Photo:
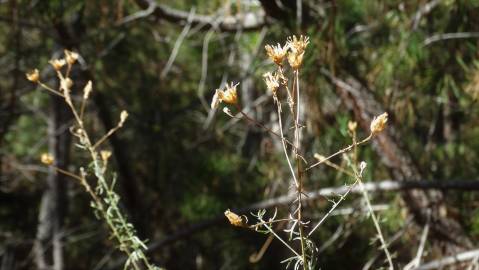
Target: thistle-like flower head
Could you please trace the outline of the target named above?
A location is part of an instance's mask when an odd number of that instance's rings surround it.
[[[237,104],[237,87],[239,83],[235,84],[231,83],[230,84],[226,84],[225,89],[216,89],[216,91],[214,95],[212,100],[211,107],[212,109],[216,109],[221,102],[223,102],[229,104]]]
[[[286,44],[283,48],[279,43],[276,46],[268,45],[265,46],[265,49],[269,58],[275,63],[280,66],[281,66],[284,59],[287,53],[288,48]]]

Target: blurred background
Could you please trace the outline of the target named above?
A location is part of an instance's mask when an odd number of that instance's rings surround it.
[[[358,148],[358,158],[369,163],[363,179],[368,183],[408,183],[389,190],[371,189],[370,197],[397,267],[402,269],[416,257],[422,243],[421,264],[469,251],[475,254],[458,264],[446,265],[451,269],[478,269],[476,243],[479,236],[478,183],[479,161],[479,64],[478,60],[479,0],[364,1],[344,0],[228,0],[224,1],[150,0],[56,0],[44,1],[0,0],[0,269],[122,269],[123,255],[115,249],[104,224],[95,218],[83,188],[70,178],[56,174],[39,162],[40,153],[51,152],[56,158],[57,166],[73,172],[90,162],[71,135],[72,115],[61,100],[39,90],[24,77],[26,72],[38,67],[45,83],[54,86],[58,83],[48,60],[62,56],[64,48],[82,55],[72,72],[74,95],[81,97],[83,87],[89,79],[93,81],[93,93],[86,111],[87,127],[98,138],[117,123],[121,109],[131,114],[122,130],[112,136],[105,147],[112,150],[112,166],[118,175],[117,190],[122,197],[121,205],[143,239],[148,239],[149,255],[155,263],[168,269],[283,269],[281,262],[290,252],[275,239],[262,255],[257,254],[267,239],[266,235],[230,226],[223,214],[227,208],[253,213],[257,203],[289,194],[291,181],[280,142],[261,128],[210,109],[210,102],[215,90],[230,81],[237,82],[240,103],[249,116],[270,127],[277,121],[273,101],[262,79],[262,74],[275,68],[263,50],[266,44],[283,44],[290,35],[307,35],[310,39],[300,76],[303,107],[303,153],[309,161],[315,153],[328,155],[351,143],[347,125],[349,120],[358,122],[358,137],[367,137],[372,116],[389,112],[388,129],[370,144]],[[361,194],[351,193],[313,236],[321,269],[377,269],[387,264],[377,241],[374,226],[365,209]],[[305,181],[305,191],[316,191],[326,187],[339,188],[353,181],[348,175],[326,166],[320,166],[308,172]],[[332,195],[310,198],[305,205],[305,217],[316,224],[340,197]],[[287,217],[291,203],[268,205]],[[341,167],[346,162],[339,156],[331,161]]]

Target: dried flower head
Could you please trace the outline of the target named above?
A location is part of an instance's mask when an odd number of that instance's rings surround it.
[[[266,44],[265,49],[269,58],[276,64],[280,66],[281,66],[288,49],[287,45],[286,45],[283,47],[282,48],[280,44],[275,45],[277,46],[267,45]]]
[[[50,60],[49,62],[56,71],[58,71],[66,64],[66,60],[64,59],[52,59],[54,60]]]
[[[47,153],[42,153],[40,159],[41,161],[44,165],[48,165],[49,166],[53,164],[55,159],[54,158],[51,154]]]
[[[128,112],[124,110],[120,113],[120,121],[118,125],[120,127],[122,127],[128,116]]]
[[[224,212],[224,213],[227,218],[229,221],[233,226],[244,227],[245,225],[243,219],[238,215],[232,212],[229,209]]]
[[[100,150],[100,155],[103,162],[106,163],[108,161],[112,154],[111,151],[106,150],[102,150],[101,152]]]
[[[84,95],[83,96],[84,100],[87,100],[88,99],[90,94],[92,90],[92,83],[93,82],[89,81],[88,82],[84,88],[83,91]]]
[[[388,115],[386,112],[378,116],[373,119],[370,126],[370,130],[372,134],[376,134],[380,132],[385,128],[388,119]]]
[[[274,95],[276,95],[276,93],[280,85],[279,80],[279,75],[278,73],[274,73],[268,72],[264,74],[263,73],[263,77],[267,87],[273,94]]]
[[[30,81],[34,83],[37,83],[38,82],[40,77],[38,69],[35,69],[26,74],[26,78]]]
[[[309,43],[309,37],[305,36],[302,36],[302,35],[298,38],[294,35],[289,37],[288,37],[286,45],[287,46],[294,52],[295,52],[298,54],[300,54],[304,52],[306,48]]]
[[[288,62],[291,67],[295,70],[298,70],[301,66],[303,61],[304,51],[300,53],[299,53],[295,51],[290,51],[288,54]]]
[[[64,50],[66,60],[69,65],[73,65],[77,60],[79,56],[78,53],[67,50]]]
[[[216,89],[216,91],[214,95],[212,100],[211,107],[212,109],[216,109],[218,107],[219,103],[224,102],[228,104],[237,104],[237,87],[239,83],[235,84],[231,83],[230,85],[226,84],[225,88],[224,90],[220,89]]]

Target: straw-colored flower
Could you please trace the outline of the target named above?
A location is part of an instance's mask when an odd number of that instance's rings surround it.
[[[240,227],[244,227],[245,225],[243,220],[240,216],[235,213],[231,212],[229,209],[224,212],[224,213],[227,218],[232,225]]]
[[[266,45],[265,48],[266,51],[269,58],[275,63],[280,66],[281,66],[288,49],[288,47],[287,46],[281,47],[280,43],[279,45],[278,43],[277,46]]]
[[[79,56],[78,53],[67,50],[64,50],[66,60],[69,65],[73,65],[77,60]]]
[[[370,126],[370,130],[372,134],[376,134],[380,132],[385,128],[388,119],[388,115],[386,112],[378,116],[373,119]]]
[[[55,160],[53,156],[51,154],[47,153],[43,153],[40,158],[41,162],[45,165],[49,165],[48,166],[53,164]]]
[[[220,89],[216,89],[216,91],[212,99],[211,107],[212,109],[216,109],[221,102],[224,102],[228,104],[237,104],[237,87],[239,83],[235,84],[231,83],[230,85],[226,84],[226,86],[224,90]]]
[[[271,72],[268,72],[264,74],[263,73],[263,77],[267,87],[273,94],[274,95],[276,95],[276,93],[280,85],[279,80],[279,75],[276,73],[272,74]]]
[[[34,83],[37,83],[38,82],[40,77],[38,69],[35,69],[26,74],[26,78],[30,81]]]
[[[49,62],[56,71],[58,71],[66,64],[66,60],[64,59],[52,59],[54,60],[50,60]]]

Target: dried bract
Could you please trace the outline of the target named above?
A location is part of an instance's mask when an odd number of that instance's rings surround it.
[[[233,226],[244,227],[245,225],[242,218],[238,215],[232,212],[229,209],[224,212],[224,213],[227,218],[229,221]]]
[[[287,45],[283,47],[282,48],[280,44],[277,44],[277,46],[267,45],[266,44],[265,49],[269,58],[276,64],[280,66],[281,66],[288,49],[288,47]]]
[[[370,126],[370,130],[372,134],[376,134],[380,132],[385,128],[388,119],[388,115],[386,112],[374,118]]]
[[[38,82],[40,77],[38,69],[34,69],[34,70],[26,74],[26,76],[27,80],[32,81],[30,82],[36,83]]]
[[[212,99],[211,105],[211,109],[215,109],[218,108],[219,104],[222,101],[219,98],[219,91],[222,91],[217,89],[215,92],[215,93]]]

